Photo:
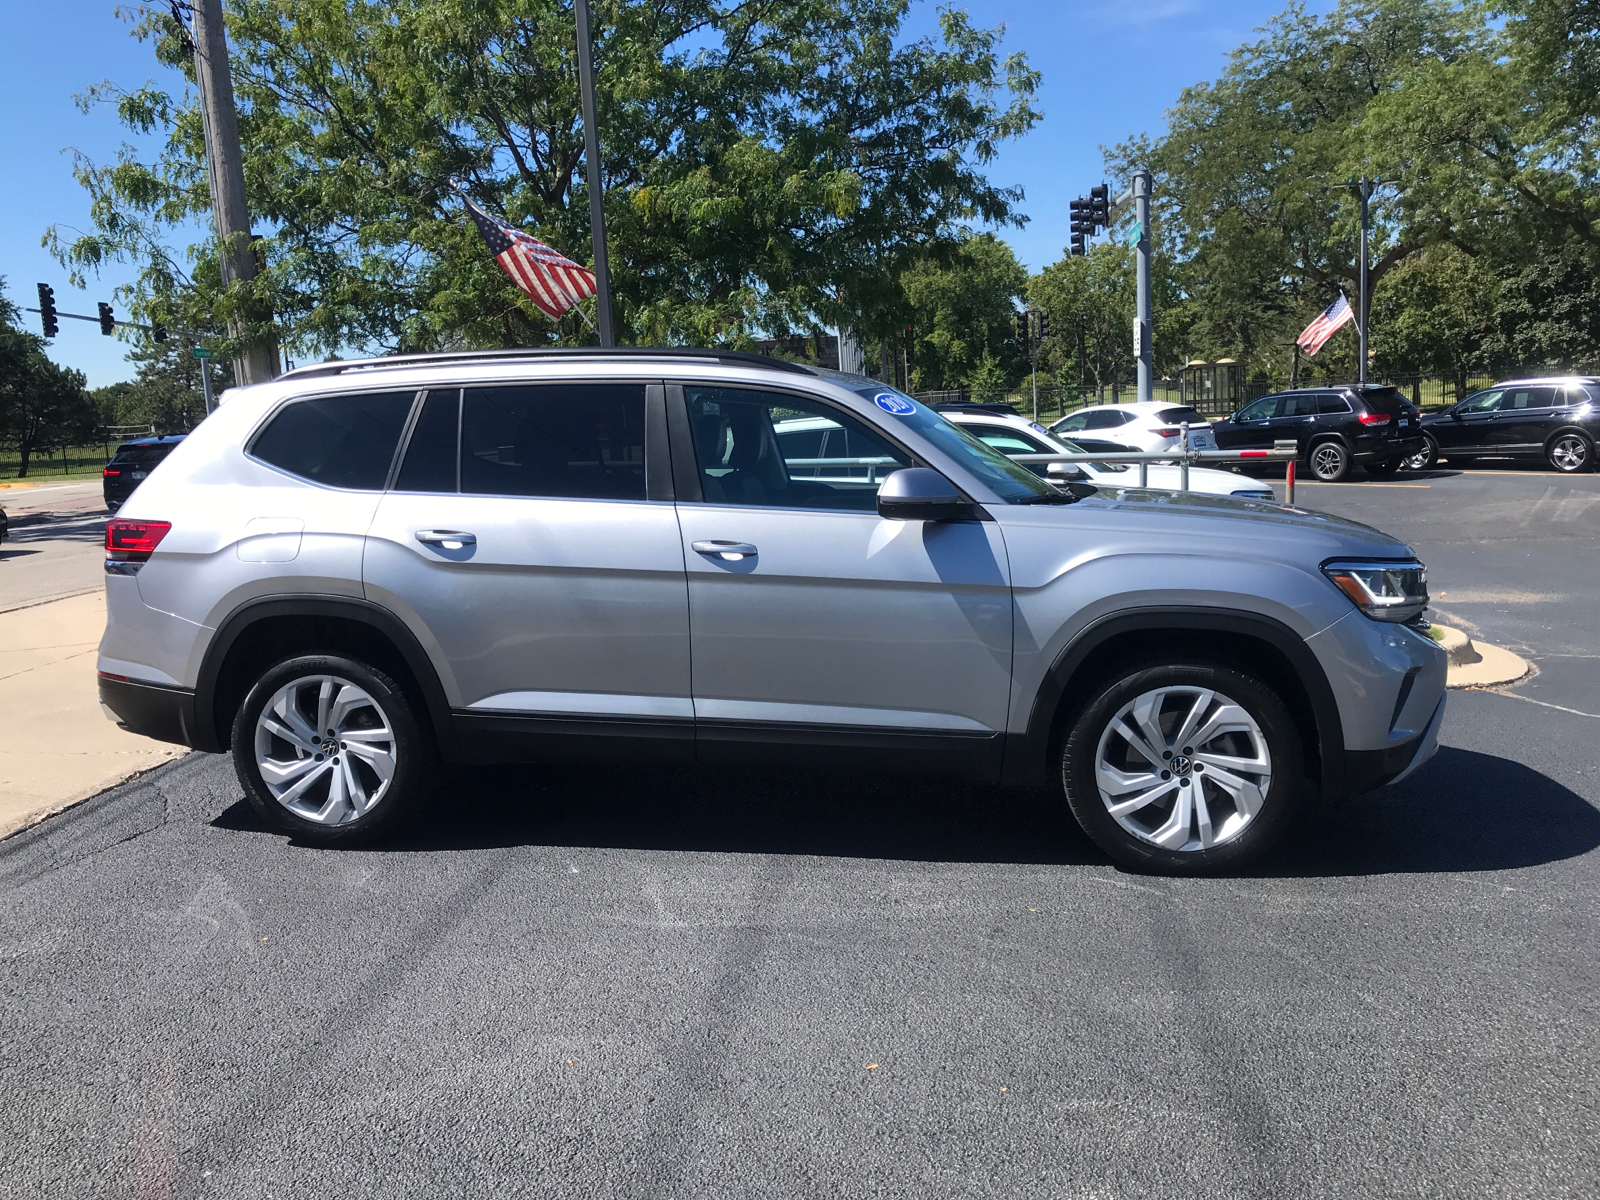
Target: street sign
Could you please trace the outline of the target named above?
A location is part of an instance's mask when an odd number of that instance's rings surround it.
[[[208,359],[214,357],[212,349],[197,346],[192,349],[192,356],[196,359]]]

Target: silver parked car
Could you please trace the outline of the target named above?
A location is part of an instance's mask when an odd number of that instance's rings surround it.
[[[108,624],[98,659],[101,700],[128,729],[206,751],[232,751],[247,799],[268,822],[315,842],[351,841],[387,829],[428,794],[435,764],[565,759],[838,763],[966,774],[996,783],[1059,787],[1078,822],[1113,857],[1148,869],[1191,872],[1235,867],[1265,850],[1292,821],[1309,784],[1331,798],[1359,793],[1407,775],[1432,754],[1444,708],[1445,654],[1416,627],[1427,600],[1422,566],[1407,547],[1380,532],[1330,516],[1221,497],[1073,484],[1060,491],[909,397],[872,381],[734,353],[642,350],[455,353],[324,364],[226,394],[220,407],[142,484],[107,530]]]

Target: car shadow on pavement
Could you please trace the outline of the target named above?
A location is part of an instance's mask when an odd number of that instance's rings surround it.
[[[1518,761],[1458,748],[1442,746],[1435,758],[1408,781],[1337,805],[1325,806],[1301,822],[1277,849],[1247,872],[1254,876],[1334,876],[1395,873],[1496,871],[1525,868],[1576,857],[1600,846],[1600,810],[1560,783]]]
[[[426,852],[538,845],[729,853],[788,854],[934,861],[1066,865],[1108,861],[1077,829],[1058,794],[1043,790],[1002,789],[958,779],[688,767],[645,768],[532,765],[454,769],[432,808],[382,844],[382,849]],[[242,800],[213,822],[224,829],[263,828]]]
[[[1110,862],[1074,825],[1059,794],[1046,789],[1002,789],[959,780],[700,768],[622,769],[560,765],[457,769],[431,810],[376,848],[386,851],[449,852],[527,845],[1042,865],[1104,865]],[[1574,857],[1600,846],[1600,812],[1578,794],[1511,759],[1444,747],[1432,762],[1405,784],[1309,812],[1279,847],[1244,873],[1256,877],[1303,877],[1518,869]],[[242,799],[211,822],[220,829],[266,832]]]

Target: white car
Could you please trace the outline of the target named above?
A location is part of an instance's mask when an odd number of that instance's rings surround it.
[[[1194,408],[1162,402],[1137,402],[1125,404],[1089,406],[1068,415],[1050,425],[1050,432],[1082,444],[1090,452],[1125,447],[1129,450],[1151,452],[1174,450],[1180,447],[1182,424],[1189,423],[1189,448],[1205,450],[1218,448],[1208,420]]]
[[[1050,431],[1020,415],[947,411],[943,415],[995,449],[1008,455],[1086,452],[1080,446],[1053,435]],[[1254,500],[1274,501],[1276,497],[1270,485],[1235,472],[1192,466],[1189,471],[1189,491]],[[1138,486],[1138,467],[1127,464],[1079,463],[1088,482],[1104,486],[1121,487]],[[1177,491],[1182,483],[1178,465],[1150,464],[1148,468],[1148,487]],[[1050,477],[1044,464],[1028,464],[1036,473]]]

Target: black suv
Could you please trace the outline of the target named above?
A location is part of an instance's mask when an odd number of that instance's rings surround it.
[[[1486,457],[1543,458],[1552,468],[1566,474],[1593,468],[1595,442],[1600,439],[1600,379],[1564,377],[1512,381],[1473,393],[1443,412],[1429,414],[1421,420],[1426,444],[1407,464],[1416,469],[1428,467],[1440,456],[1453,460]]]
[[[1261,397],[1227,419],[1211,423],[1219,449],[1271,449],[1277,440],[1295,439],[1300,460],[1319,482],[1335,482],[1346,478],[1354,464],[1363,464],[1370,474],[1387,476],[1425,447],[1418,410],[1396,389],[1388,386],[1349,385],[1295,390]]]
[[[183,440],[185,435],[168,435],[138,439],[121,444],[103,472],[103,497],[108,511],[115,513],[144,478]]]

